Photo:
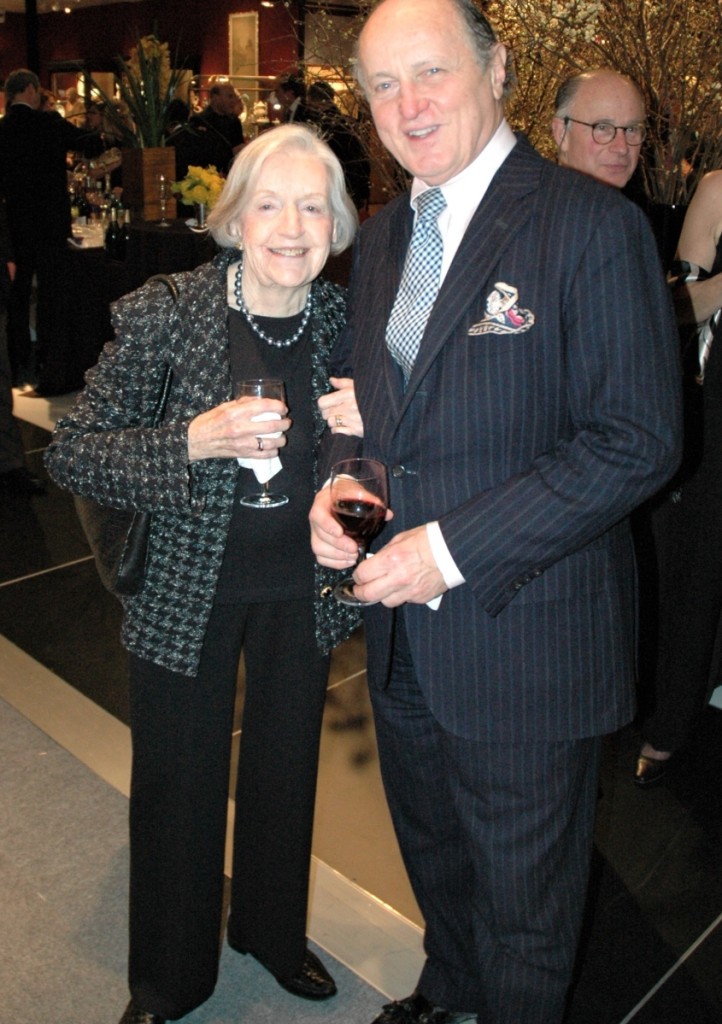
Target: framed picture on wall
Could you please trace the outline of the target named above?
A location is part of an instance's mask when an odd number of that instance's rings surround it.
[[[248,12],[229,15],[229,76],[237,76],[258,77],[258,12]]]

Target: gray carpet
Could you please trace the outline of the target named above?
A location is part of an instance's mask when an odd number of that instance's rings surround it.
[[[0,699],[0,1024],[117,1024],[128,998],[125,976],[127,905],[127,800]],[[191,1024],[265,1024],[289,1021],[308,1024],[368,1024],[379,1011],[384,998],[324,952],[324,959],[338,982],[339,995],[327,1003],[316,1004],[289,996],[252,958],[240,957],[224,946],[219,984],[211,1000],[183,1020]]]

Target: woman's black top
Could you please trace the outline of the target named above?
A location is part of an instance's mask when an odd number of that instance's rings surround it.
[[[287,505],[264,509],[249,508],[240,504],[240,496],[260,491],[261,487],[252,470],[240,467],[233,514],[216,594],[216,603],[242,603],[290,600],[312,596],[314,578],[308,514],[314,498],[313,461],[313,405],[310,393],[311,367],[311,330],[309,325],[299,340],[288,348],[277,348],[264,341],[253,332],[242,313],[229,308],[229,334],[231,370],[234,392],[239,380],[268,377],[283,380],[292,425],[287,434],[287,445],[279,451],[283,469],[270,480],[269,488],[289,496]],[[254,317],[260,328],[271,337],[281,340],[291,337],[299,327],[302,317],[301,313],[288,318]],[[270,433],[272,423],[262,427]]]

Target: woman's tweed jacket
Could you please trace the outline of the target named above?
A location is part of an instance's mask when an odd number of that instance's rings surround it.
[[[149,283],[113,304],[114,340],[106,344],[98,363],[86,376],[87,383],[71,412],[58,423],[45,457],[47,471],[60,486],[113,507],[151,510],[153,515],[145,583],[139,595],[123,598],[124,614],[121,638],[128,650],[167,669],[190,675],[196,672],[225,547],[239,469],[235,459],[211,459],[188,463],[187,430],[194,416],[232,398],[227,317],[226,269],[238,253],[227,249],[197,270],[173,275],[180,293],[176,304],[163,283]],[[345,290],[321,279],[313,284],[311,394],[314,402],[316,451],[325,427],[314,399],[330,390],[327,367],[328,356],[345,319]],[[316,630],[319,646],[326,651],[349,635],[359,619],[333,599],[320,596],[324,587],[340,575],[316,568]],[[148,428],[166,364],[172,366],[173,378],[164,421],[159,429]]]

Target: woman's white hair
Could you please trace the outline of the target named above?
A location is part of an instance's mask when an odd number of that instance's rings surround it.
[[[335,255],[345,250],[352,243],[358,224],[358,214],[346,190],[343,169],[337,158],[315,129],[305,124],[286,124],[263,132],[241,150],[234,160],[219,200],[207,219],[212,237],[222,248],[236,247],[240,240],[240,217],[249,198],[255,191],[266,160],[277,153],[290,154],[300,152],[314,156],[326,167],[329,184],[329,201],[334,227],[330,252]],[[289,176],[295,172],[293,160],[289,159],[287,164]]]

